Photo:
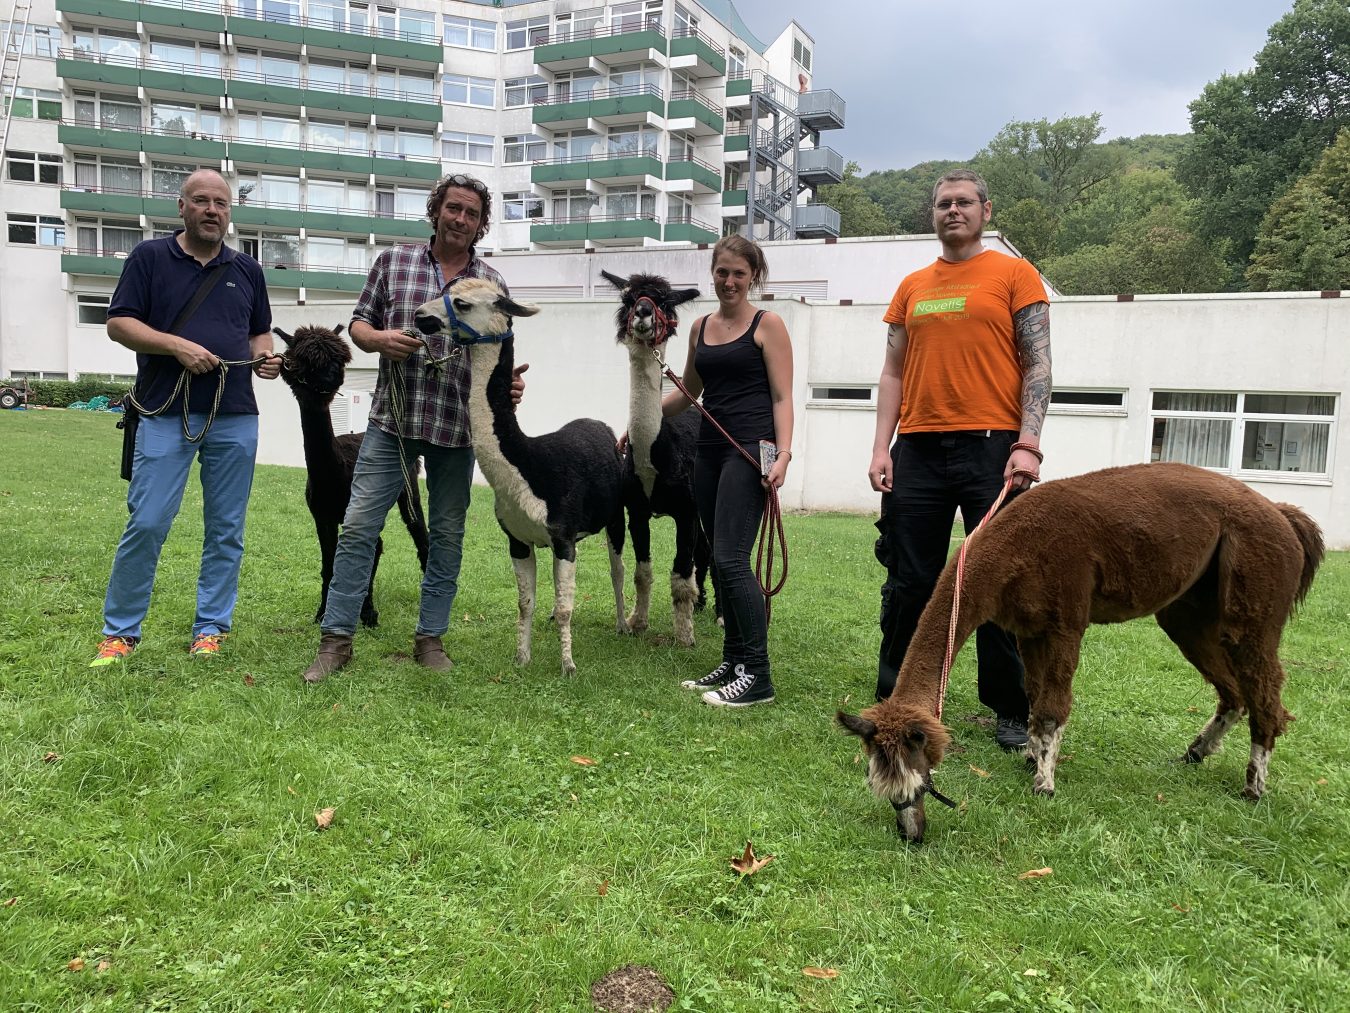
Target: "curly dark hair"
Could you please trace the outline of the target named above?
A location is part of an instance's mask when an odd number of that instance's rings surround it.
[[[490,229],[492,200],[490,189],[480,180],[468,174],[453,174],[442,177],[433,188],[428,198],[426,207],[428,219],[434,231],[440,210],[445,200],[446,193],[451,187],[469,190],[479,196],[482,208],[480,223],[472,245],[476,246],[484,237]]]

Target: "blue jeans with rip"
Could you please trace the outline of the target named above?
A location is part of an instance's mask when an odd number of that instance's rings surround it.
[[[327,633],[354,634],[369,584],[377,543],[388,515],[404,488],[404,467],[415,481],[417,457],[425,458],[429,547],[427,567],[422,581],[417,634],[440,636],[446,632],[457,588],[474,462],[472,447],[448,448],[415,439],[403,440],[372,425],[366,431],[355,467],[351,496],[339,539],[327,604],[320,628]]]
[[[765,600],[750,561],[763,514],[765,493],[759,469],[746,461],[730,443],[715,447],[698,446],[694,473],[695,497],[700,520],[712,543],[714,585],[718,603],[722,606],[725,625],[723,661],[744,664],[747,672],[766,677],[771,676],[767,642],[767,618]]]
[[[149,607],[157,566],[164,542],[179,511],[193,459],[199,459],[203,499],[204,532],[193,635],[225,633],[231,628],[243,555],[245,515],[252,484],[258,439],[258,416],[249,414],[218,415],[200,443],[189,443],[184,435],[181,412],[171,412],[155,417],[142,417],[137,432],[132,476],[128,490],[129,519],[116,551],[104,605],[104,636],[140,638],[142,624]],[[199,433],[207,420],[206,413],[190,413],[190,432]]]

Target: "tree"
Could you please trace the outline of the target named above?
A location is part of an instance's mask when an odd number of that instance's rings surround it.
[[[990,184],[990,195],[1006,207],[1026,199],[1038,200],[1056,218],[1086,199],[1097,185],[1119,173],[1123,163],[1118,151],[1095,143],[1102,132],[1099,112],[1086,116],[1066,117],[1052,123],[1046,119],[1008,123],[976,157],[976,167]]]
[[[840,236],[845,237],[889,235],[895,232],[883,208],[871,198],[858,180],[859,164],[855,162],[847,162],[842,183],[821,186],[819,192],[819,200],[840,212]]]
[[[1340,289],[1350,287],[1350,183],[1350,129],[1342,131],[1333,145],[1326,150],[1314,169],[1272,204],[1259,229],[1246,279],[1249,287],[1255,291]]]
[[[883,209],[895,232],[901,234],[924,234],[932,232],[932,190],[936,180],[949,170],[965,163],[953,161],[930,161],[917,164],[910,169],[890,170],[870,173],[859,181],[866,193]]]
[[[1343,0],[1296,0],[1291,11],[1272,27],[1251,71],[1211,82],[1191,105],[1192,146],[1179,163],[1178,176],[1191,194],[1200,200],[1198,225],[1203,237],[1228,243],[1228,257],[1241,266],[1249,262],[1258,229],[1272,202],[1313,165],[1341,128],[1350,126],[1350,6]]]

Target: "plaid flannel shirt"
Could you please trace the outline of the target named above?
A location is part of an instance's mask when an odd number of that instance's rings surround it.
[[[371,405],[369,421],[390,434],[447,447],[471,446],[467,405],[470,375],[467,355],[457,354],[438,371],[428,368],[430,359],[425,349],[419,349],[401,363],[380,357],[378,378]],[[381,252],[371,269],[352,315],[379,330],[413,328],[415,312],[421,305],[441,295],[458,278],[473,277],[491,280],[510,294],[500,274],[474,254],[464,269],[447,282],[429,244],[421,246],[397,246]],[[395,418],[390,393],[395,369],[402,372],[405,402],[402,420]],[[424,336],[436,359],[449,353],[454,345],[447,336]]]

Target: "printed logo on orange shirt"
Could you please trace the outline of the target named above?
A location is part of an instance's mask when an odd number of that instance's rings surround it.
[[[966,308],[966,296],[945,298],[920,301],[914,304],[913,313],[915,317],[928,315],[936,313],[957,313],[964,312]]]

